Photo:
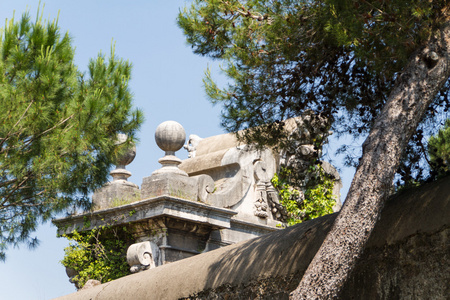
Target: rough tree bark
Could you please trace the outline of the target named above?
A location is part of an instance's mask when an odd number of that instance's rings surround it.
[[[376,120],[370,133],[363,145],[363,154],[358,167],[343,207],[326,239],[310,264],[296,290],[291,293],[291,299],[330,299],[338,297],[340,291],[361,254],[379,216],[392,185],[394,175],[399,163],[402,153],[429,105],[450,75],[450,20],[446,19],[439,30],[431,37],[425,45],[414,54],[398,79],[383,110]]]

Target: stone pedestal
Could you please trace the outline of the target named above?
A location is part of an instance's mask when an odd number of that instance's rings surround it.
[[[213,179],[207,175],[202,175],[189,177],[175,173],[157,173],[143,179],[141,191],[141,196],[143,199],[161,196],[171,196],[194,201],[200,201],[206,204],[206,200],[209,194],[213,193],[215,188]]]
[[[136,184],[123,180],[116,181],[110,182],[95,192],[92,197],[93,205],[93,210],[99,210],[121,205],[129,203],[136,201],[140,199],[140,192],[139,188]]]
[[[128,142],[126,134],[118,134],[117,139],[115,143],[119,149],[118,150],[122,149],[123,152],[117,157],[116,162],[117,168],[110,172],[110,174],[114,179],[110,182],[106,183],[103,187],[95,191],[92,197],[93,207],[94,210],[99,210],[122,205],[135,201],[140,200],[140,193],[138,185],[126,180],[133,174],[126,169],[126,165],[130,164],[134,159],[136,155],[136,148],[134,143]]]

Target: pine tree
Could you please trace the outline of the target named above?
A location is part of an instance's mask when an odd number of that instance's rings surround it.
[[[128,86],[131,70],[131,64],[116,57],[113,48],[109,59],[101,54],[90,61],[87,74],[81,73],[74,63],[74,50],[68,33],[62,34],[56,20],[46,22],[39,13],[36,21],[32,22],[27,12],[17,22],[14,18],[7,22],[0,37],[0,222],[0,259],[4,260],[6,247],[23,243],[33,246],[37,245],[38,239],[29,237],[40,222],[72,207],[88,208],[88,194],[106,182],[108,171],[119,149],[113,145],[118,133],[126,133],[132,141],[143,120],[142,112],[132,108],[132,96]]]
[[[436,175],[447,175],[450,171],[450,119],[447,119],[444,127],[434,136],[430,137],[429,142],[429,154],[432,168]]]
[[[245,132],[247,140],[272,145],[283,139],[282,120],[301,115],[309,109],[329,119],[331,130],[336,134],[351,134],[357,137],[368,133],[381,110],[401,71],[414,51],[423,45],[434,29],[439,26],[446,1],[350,1],[298,1],[290,0],[276,1],[258,0],[254,1],[194,1],[191,7],[180,14],[178,21],[195,53],[223,61],[224,72],[230,79],[231,84],[224,88],[218,88],[208,71],[205,80],[206,92],[213,103],[223,105],[222,125],[230,132],[236,132],[243,129],[256,128]],[[400,171],[419,170],[412,174],[418,180],[424,179],[428,173],[422,169],[422,159],[426,154],[424,136],[435,133],[436,117],[450,108],[447,81],[429,107],[417,130],[410,141]],[[349,165],[356,166],[358,158],[348,154],[345,158]]]
[[[421,149],[423,137],[429,126],[435,127],[435,116],[448,110],[450,106],[448,95],[450,62],[450,30],[449,5],[447,1],[376,1],[336,0],[302,1],[285,0],[221,1],[216,0],[202,1],[198,0],[180,14],[178,21],[195,53],[222,60],[225,64],[224,71],[232,81],[226,89],[219,89],[208,72],[205,82],[206,90],[213,103],[220,103],[224,106],[223,126],[230,131],[253,128],[258,130],[247,130],[247,140],[270,144],[277,143],[284,125],[282,120],[311,110],[328,119],[333,130],[339,133],[369,134],[363,145],[363,153],[345,203],[330,232],[305,273],[297,289],[291,296],[295,299],[328,299],[336,297],[364,248],[392,186],[393,179],[404,153],[414,154],[404,158],[402,165],[408,168],[419,163],[416,149]]]

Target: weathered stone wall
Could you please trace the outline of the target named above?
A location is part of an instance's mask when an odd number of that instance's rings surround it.
[[[383,299],[387,300],[402,299],[447,299],[450,294],[449,244],[450,232],[448,228],[433,234],[419,234],[411,236],[401,242],[385,247],[373,248],[366,252],[338,299]],[[289,293],[297,287],[303,272],[298,272],[293,275],[263,278],[252,280],[236,286],[226,285],[192,294],[188,297],[182,298],[186,300],[213,299],[289,299]]]
[[[433,234],[421,233],[411,236],[395,244],[389,246],[372,248],[365,252],[353,275],[346,285],[342,297],[344,299],[448,299],[450,292],[450,263],[449,254],[450,248],[448,243],[450,236],[450,230],[446,228]]]
[[[312,258],[320,246],[336,215],[330,215],[255,239],[232,245],[153,269],[132,275],[60,298],[63,299],[287,299],[289,292],[295,288]],[[380,219],[354,272],[344,288],[341,299],[448,299],[450,276],[449,249],[450,219],[450,177],[413,191],[406,192],[388,201]]]

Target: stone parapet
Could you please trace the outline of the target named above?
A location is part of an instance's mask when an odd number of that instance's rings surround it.
[[[288,299],[288,295],[298,284],[309,263],[319,248],[332,225],[337,214],[333,214],[307,222],[254,239],[225,247],[143,272],[125,277],[59,298],[61,300],[96,299],[132,299],[136,300],[145,299]],[[450,235],[450,176],[438,182],[396,196],[387,202],[379,220],[362,256],[343,290],[343,299],[447,299],[449,294],[450,258],[448,254]]]

